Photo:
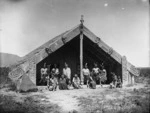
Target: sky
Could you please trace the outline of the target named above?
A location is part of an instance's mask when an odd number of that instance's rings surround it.
[[[134,65],[138,67],[145,67],[150,66],[150,55],[149,24],[149,0],[0,0],[0,52],[9,53],[18,55],[22,57],[46,42],[51,39],[67,30],[71,29],[80,23],[81,15],[84,15],[84,25],[89,29],[97,36],[99,37],[107,44],[123,56],[126,56],[128,61]]]

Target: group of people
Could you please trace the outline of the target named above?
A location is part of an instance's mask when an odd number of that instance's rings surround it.
[[[121,88],[122,88],[122,84],[120,76],[116,77],[118,76],[116,74],[112,72],[111,75],[112,73],[112,83],[111,81],[110,86],[111,90],[113,88],[118,88],[116,87]]]
[[[75,73],[72,79],[71,74],[71,70],[67,63],[65,63],[64,67],[61,74],[56,64],[55,63],[53,67],[50,71],[50,67],[47,68],[46,63],[44,63],[44,67],[42,68],[41,69],[41,77],[40,82],[41,84],[45,83],[47,84],[47,88],[51,91],[56,91],[56,90],[58,86],[60,90],[74,89],[78,89],[82,88],[82,85],[85,84],[86,84],[88,88],[96,89],[96,83],[100,83],[98,84],[102,87],[103,86],[102,83],[105,83],[107,79],[107,73],[105,68],[104,70],[104,65],[102,64],[100,69],[97,64],[98,63],[94,63],[94,68],[93,66],[92,71],[89,70],[87,62],[85,65],[83,69],[82,70],[82,75],[80,75],[80,77],[76,74]],[[113,80],[111,84],[110,83],[110,87],[117,87],[118,83],[118,80],[120,80],[120,85],[121,83],[121,79],[117,79],[117,78],[115,74],[116,73],[112,73],[113,77]]]

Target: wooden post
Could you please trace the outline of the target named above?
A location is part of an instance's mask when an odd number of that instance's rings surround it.
[[[83,84],[83,78],[84,80],[82,69],[83,71],[83,24],[84,20],[83,19],[83,15],[81,15],[81,18],[80,23],[81,21],[80,28],[80,74],[81,84]]]
[[[81,81],[81,85],[83,82],[83,71],[82,73],[83,65],[83,33],[81,33],[80,36],[80,73]]]

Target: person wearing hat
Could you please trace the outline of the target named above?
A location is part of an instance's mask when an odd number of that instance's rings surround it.
[[[80,80],[77,74],[75,74],[73,78],[73,82],[72,80],[73,84],[73,86],[76,90],[77,89],[81,88],[80,84]]]
[[[87,86],[88,88],[89,86],[89,84],[87,83],[89,83],[90,71],[88,68],[87,63],[86,63],[84,68],[83,69],[84,82]]]

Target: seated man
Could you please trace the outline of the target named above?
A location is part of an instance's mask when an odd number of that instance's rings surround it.
[[[112,75],[112,82],[110,84],[110,88],[116,88],[117,82],[117,75],[115,73],[111,73]]]
[[[62,74],[59,81],[59,88],[60,90],[64,90],[68,89],[67,85],[66,81],[67,83],[65,76]]]
[[[73,86],[76,90],[77,89],[81,88],[80,84],[80,80],[77,74],[75,74],[73,78],[73,82],[72,80],[73,84]]]
[[[51,76],[53,77],[50,78],[49,89],[51,91],[56,91],[58,83],[57,79],[55,78],[53,74]]]
[[[120,76],[118,76],[117,83],[116,87],[121,88],[122,88],[122,84]]]

